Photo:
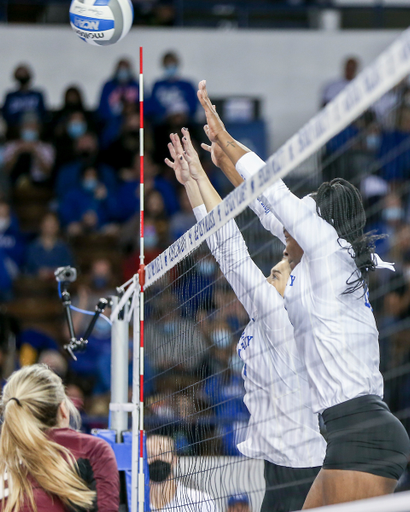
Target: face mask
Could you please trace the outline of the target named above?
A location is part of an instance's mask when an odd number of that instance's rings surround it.
[[[23,86],[30,82],[31,77],[27,75],[23,75],[25,76],[20,76],[16,78],[17,82],[18,82]]]
[[[0,218],[0,232],[4,232],[10,225],[10,218]]]
[[[402,219],[403,217],[403,209],[399,207],[390,207],[385,209],[384,208],[382,215],[384,220],[389,222],[390,221],[398,221]]]
[[[211,334],[211,339],[213,343],[214,344],[219,348],[223,349],[228,347],[230,345],[231,341],[231,336],[230,332],[224,329],[218,329]]]
[[[380,144],[380,136],[377,134],[368,134],[366,138],[366,143],[367,149],[371,151],[375,151],[379,148]]]
[[[95,178],[88,178],[83,180],[83,187],[88,191],[94,191],[96,188],[98,184],[98,180]]]
[[[144,234],[144,244],[145,248],[150,249],[152,249],[156,247],[158,243],[158,236],[157,234],[154,226],[147,226],[147,227]]]
[[[163,330],[165,334],[173,335],[176,331],[176,327],[177,327],[175,322],[168,322],[163,325]]]
[[[23,129],[21,135],[22,140],[26,142],[33,142],[38,140],[38,133],[36,130],[30,129]]]
[[[198,268],[199,273],[206,276],[210,276],[214,273],[215,269],[215,265],[213,261],[211,260],[203,260],[198,263],[197,269]]]
[[[108,281],[106,277],[102,276],[95,276],[92,281],[94,288],[98,289],[102,289],[106,287],[108,285]]]
[[[117,72],[116,77],[119,82],[123,83],[129,81],[131,77],[131,75],[130,71],[126,68],[120,68]]]
[[[167,79],[172,78],[176,76],[178,72],[178,66],[174,64],[172,64],[165,67],[165,76]]]
[[[149,471],[149,476],[151,481],[156,482],[163,482],[170,476],[171,472],[171,464],[167,462],[161,460],[157,460],[148,465]]]
[[[80,121],[73,121],[68,124],[67,128],[67,132],[70,137],[74,139],[76,139],[83,135],[86,131],[86,125],[84,122]]]

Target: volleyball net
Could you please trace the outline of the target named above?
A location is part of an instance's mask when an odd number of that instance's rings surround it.
[[[383,269],[371,273],[369,305],[373,308],[380,334],[381,369],[385,379],[385,400],[410,432],[410,346],[408,342],[410,301],[410,81],[410,33],[409,29],[267,161],[266,165],[235,189],[212,212],[204,213],[195,225],[145,268],[143,309],[136,297],[139,287],[136,279],[124,287],[125,292],[111,318],[134,297],[130,312],[134,311],[134,447],[142,420],[147,440],[148,462],[155,460],[167,463],[153,466],[151,474],[137,480],[138,454],[133,455],[133,487],[139,487],[140,502],[151,482],[160,483],[165,475],[177,484],[171,508],[177,510],[215,510],[223,511],[238,503],[247,503],[254,512],[259,510],[265,493],[264,460],[290,467],[302,449],[306,466],[318,466],[321,447],[314,423],[294,435],[287,430],[287,413],[303,423],[306,412],[307,381],[286,329],[279,335],[275,331],[283,314],[283,306],[275,297],[276,290],[264,278],[282,258],[284,244],[272,235],[262,217],[267,208],[263,201],[264,193],[277,179],[282,179],[297,196],[302,197],[316,190],[321,183],[336,177],[343,177],[358,187],[362,194],[367,216],[366,230],[390,235],[377,242],[377,252],[383,260],[396,262],[396,273]],[[403,495],[374,500],[374,510],[410,510],[410,506],[404,504]],[[136,343],[140,333],[140,319],[143,323],[145,353]],[[399,485],[400,490],[410,489],[410,478],[406,471]],[[269,332],[270,343],[258,338],[258,328]],[[151,507],[158,508],[162,500],[151,491]],[[140,394],[144,366],[144,398]],[[294,492],[292,484],[282,492]],[[356,510],[353,503],[345,512]],[[287,454],[278,460],[278,452]]]

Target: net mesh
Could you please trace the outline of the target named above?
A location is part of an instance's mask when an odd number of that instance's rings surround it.
[[[306,433],[290,441],[289,435],[281,430],[286,423],[283,413],[284,403],[291,414],[304,409],[303,395],[306,383],[295,353],[292,365],[286,360],[289,341],[285,336],[275,349],[261,342],[258,346],[246,330],[255,320],[253,313],[265,301],[260,321],[267,329],[272,327],[271,318],[278,314],[278,304],[267,295],[265,282],[260,279],[260,272],[268,277],[272,267],[282,259],[283,244],[263,227],[258,217],[247,207],[231,208],[232,201],[228,197],[220,206],[228,221],[232,210],[238,233],[230,223],[201,243],[201,233],[212,230],[213,223],[199,225],[183,240],[179,241],[150,266],[145,294],[145,345],[146,349],[145,406],[145,429],[147,436],[148,457],[156,457],[171,463],[171,480],[178,488],[175,498],[167,505],[174,510],[223,510],[248,500],[252,511],[259,511],[265,492],[264,459],[288,466],[292,465],[291,457],[279,460],[274,448],[281,449],[280,440],[288,435],[286,453],[303,448],[307,455],[311,452],[312,467],[317,465],[317,439]],[[389,235],[377,241],[377,252],[384,260],[396,262],[396,273],[380,269],[370,275],[370,300],[380,333],[381,368],[385,382],[385,400],[409,432],[410,402],[410,347],[409,343],[410,281],[410,83],[399,76],[384,96],[358,109],[355,118],[287,174],[284,181],[299,198],[316,190],[322,182],[341,177],[353,183],[361,192],[367,215],[366,230]],[[304,482],[302,478],[283,488],[283,493],[297,493]],[[235,247],[233,238],[245,241],[249,257],[242,246],[234,258],[228,260]],[[166,504],[151,490],[151,507],[160,508]],[[282,358],[285,369],[280,376],[269,368]],[[406,471],[399,484],[399,490],[410,489],[409,475]],[[287,381],[289,396],[296,391],[294,400],[284,398],[285,391],[279,380]],[[258,437],[257,448],[246,446],[247,436]],[[273,160],[272,167],[279,173],[284,169]],[[396,497],[391,497],[391,507],[382,510],[395,510]],[[248,205],[252,198],[250,193],[244,202]],[[200,240],[192,245],[192,238]]]

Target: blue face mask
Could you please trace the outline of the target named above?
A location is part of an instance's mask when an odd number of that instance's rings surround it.
[[[205,276],[211,276],[215,273],[216,266],[212,260],[203,260],[198,263],[197,268],[199,273]]]
[[[219,348],[223,349],[228,347],[231,343],[231,333],[228,331],[224,329],[218,329],[211,333],[211,339],[213,343],[214,344]]]
[[[87,178],[82,181],[83,188],[84,188],[88,191],[94,191],[96,188],[98,184],[98,180],[95,178]]]
[[[21,135],[21,139],[26,142],[33,142],[38,140],[39,136],[39,135],[38,131],[30,128],[26,128],[28,129],[23,129]]]
[[[376,134],[368,134],[366,138],[366,145],[368,150],[370,151],[374,151],[378,150],[381,141],[379,140],[381,139],[380,135]]]
[[[179,67],[175,64],[171,64],[166,66],[165,67],[165,77],[168,79],[173,78],[177,75]]]
[[[125,68],[120,68],[117,72],[116,77],[119,82],[124,83],[129,81],[131,77],[131,73],[130,73],[129,69]]]
[[[404,212],[402,208],[398,207],[388,207],[383,210],[382,215],[384,220],[387,221],[401,221],[404,216]]]
[[[151,225],[152,226],[147,226],[144,235],[144,245],[146,249],[152,249],[156,247],[158,243],[158,236],[155,227]]]
[[[86,131],[86,125],[87,124],[82,121],[71,121],[67,126],[67,131],[68,135],[73,139],[76,139],[82,136]]]

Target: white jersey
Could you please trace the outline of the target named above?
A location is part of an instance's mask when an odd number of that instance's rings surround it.
[[[292,324],[298,349],[304,358],[313,394],[313,410],[319,412],[350,399],[369,394],[383,396],[383,381],[379,368],[379,356],[378,333],[372,309],[368,299],[368,293],[364,294],[362,288],[352,293],[344,293],[347,287],[346,282],[358,271],[352,255],[351,245],[339,238],[335,229],[317,214],[315,200],[309,196],[299,200],[280,179],[256,201],[261,212],[260,200],[266,206],[263,215],[267,217],[274,215],[305,252],[302,259],[292,272],[285,289],[285,306]],[[245,178],[257,172],[265,163],[253,153],[247,153],[237,163],[237,170]]]
[[[211,496],[201,491],[183,486],[182,484],[178,484],[174,498],[161,509],[155,509],[152,505],[150,509],[153,512],[208,512],[218,512],[214,501]]]
[[[245,455],[252,458],[260,458],[279,465],[296,468],[322,466],[326,444],[319,432],[317,415],[313,413],[310,403],[311,399],[306,371],[297,351],[292,328],[285,310],[282,296],[278,292],[266,279],[249,255],[247,247],[235,222],[231,221],[208,239],[208,244],[223,273],[247,312],[250,320],[237,344],[238,353],[244,364],[242,375],[244,379],[246,393],[243,401],[251,414],[246,434],[246,440],[238,445],[238,449]],[[197,220],[201,220],[207,213],[203,205],[194,209]]]

